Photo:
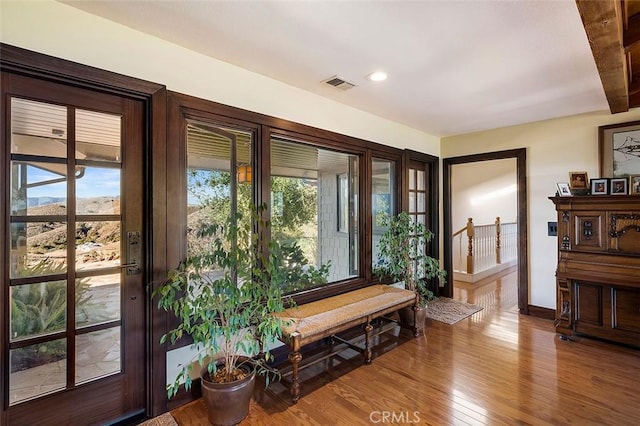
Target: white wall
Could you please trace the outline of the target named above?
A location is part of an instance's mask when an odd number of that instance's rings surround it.
[[[640,120],[640,108],[626,113],[611,115],[607,111],[585,114],[481,132],[444,138],[442,140],[441,153],[443,158],[520,148],[527,148],[528,219],[529,223],[528,231],[530,287],[529,304],[555,309],[555,269],[557,258],[556,237],[547,237],[547,221],[556,221],[556,215],[553,203],[547,198],[555,194],[557,182],[568,182],[568,171],[587,171],[590,178],[599,176],[598,144],[598,126]]]
[[[170,90],[340,133],[400,148],[407,148],[438,156],[440,147],[439,138],[336,102],[232,65],[188,50],[179,46],[54,1],[2,1],[0,5],[0,40],[4,43],[165,85]]]
[[[452,167],[451,179],[452,205],[452,228],[454,232],[465,226],[469,217],[473,218],[473,224],[478,225],[493,224],[498,215],[504,223],[515,222],[517,217],[517,192],[516,159],[503,159],[471,163],[457,164]]]

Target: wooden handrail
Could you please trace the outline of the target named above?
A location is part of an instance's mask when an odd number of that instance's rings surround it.
[[[481,264],[492,255],[486,250],[491,248],[486,246],[488,241],[493,241],[495,253],[495,260],[496,264],[502,264],[502,225],[514,225],[517,223],[502,223],[500,217],[497,216],[493,224],[483,225],[474,225],[472,218],[469,218],[465,226],[454,233],[451,238],[460,236],[462,244],[462,233],[467,232],[466,273],[473,274],[476,268],[476,257],[475,249],[476,227],[480,233],[478,235],[480,246],[477,247],[482,253],[477,254],[481,257],[477,259]],[[491,227],[495,229],[495,232],[491,231]],[[488,230],[491,235],[486,234]]]

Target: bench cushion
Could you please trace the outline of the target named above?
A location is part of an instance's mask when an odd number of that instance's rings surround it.
[[[290,308],[276,315],[288,322],[283,331],[283,340],[293,346],[301,346],[344,330],[360,323],[364,323],[400,305],[409,306],[415,302],[415,293],[411,291],[397,288],[386,285],[374,285],[317,301]]]

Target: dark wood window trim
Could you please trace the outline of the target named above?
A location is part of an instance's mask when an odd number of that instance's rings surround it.
[[[484,161],[516,158],[517,190],[518,238],[518,307],[521,314],[529,314],[528,295],[529,290],[528,273],[528,244],[527,240],[528,218],[526,163],[526,148],[447,158],[443,159],[443,209],[444,219],[443,230],[444,264],[447,276],[451,278],[453,271],[452,254],[452,225],[451,174],[453,165]],[[449,279],[444,289],[444,295],[451,297],[453,293],[453,287]]]
[[[172,200],[177,200],[173,204],[176,211],[168,224],[169,241],[175,242],[167,247],[169,266],[176,264],[185,256],[183,238],[185,224],[180,223],[185,214],[174,204],[184,205],[184,195],[180,193],[184,185],[183,171],[186,166],[184,131],[185,119],[205,120],[223,125],[252,131],[255,136],[254,164],[256,164],[256,179],[254,183],[255,196],[258,203],[270,204],[270,145],[272,137],[278,137],[327,149],[356,155],[360,158],[359,175],[360,195],[359,262],[360,273],[358,277],[329,284],[320,288],[299,292],[294,297],[297,303],[304,303],[370,285],[373,279],[370,272],[371,258],[371,230],[370,193],[371,189],[370,174],[370,163],[372,157],[389,159],[395,161],[398,183],[402,182],[403,150],[375,143],[261,114],[174,92],[168,92],[168,128],[169,152],[168,157],[174,161],[167,164],[168,176],[168,193]],[[402,200],[402,195],[398,194],[397,200]]]

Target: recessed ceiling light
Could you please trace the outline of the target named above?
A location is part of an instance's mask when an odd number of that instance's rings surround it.
[[[368,76],[369,80],[374,81],[382,81],[386,80],[388,76],[386,72],[382,71],[377,71],[372,73]]]

